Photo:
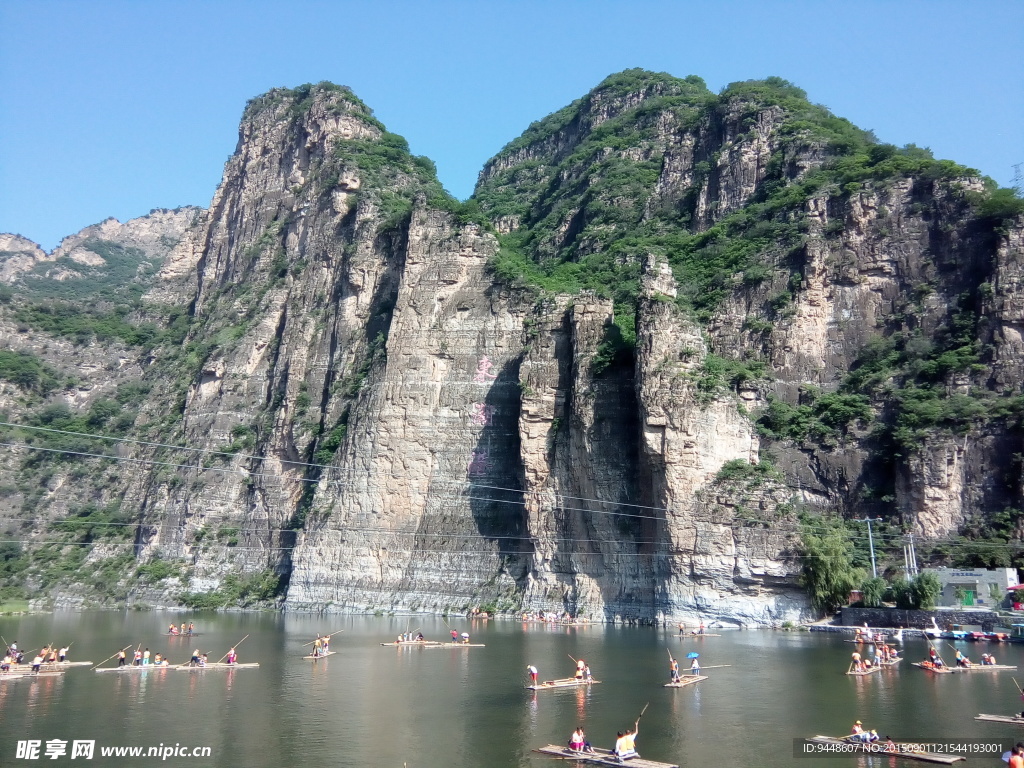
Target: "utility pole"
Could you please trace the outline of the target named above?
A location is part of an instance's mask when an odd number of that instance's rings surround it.
[[[877,574],[875,554],[873,544],[872,528],[871,527],[872,522],[879,522],[884,519],[880,517],[878,518],[868,518],[854,519],[855,522],[866,522],[868,527],[869,541],[869,545],[872,567],[873,578],[877,578]]]

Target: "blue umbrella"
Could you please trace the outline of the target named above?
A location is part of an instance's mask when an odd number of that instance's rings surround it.
[[[699,657],[699,653],[695,652],[689,652],[686,657],[688,659],[694,659]]]

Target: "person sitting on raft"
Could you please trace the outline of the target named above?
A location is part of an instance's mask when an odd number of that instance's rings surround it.
[[[585,741],[584,741],[581,728],[578,727],[572,734],[569,741],[569,749],[574,752],[582,753],[585,747]]]
[[[579,753],[594,753],[594,749],[586,739],[584,728],[580,725],[573,733],[570,739],[569,746],[571,751]]]
[[[631,758],[638,758],[639,756],[635,749],[635,740],[638,735],[638,719],[634,725],[634,729],[623,732],[618,732],[616,742],[613,751],[613,755],[621,762]]]

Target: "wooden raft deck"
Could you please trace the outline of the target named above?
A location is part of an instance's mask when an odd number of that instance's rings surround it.
[[[486,644],[464,643],[458,642],[460,643],[443,643],[431,644],[426,647],[432,648],[459,648],[482,647],[486,647]]]
[[[56,671],[44,671],[37,673],[29,671],[23,671],[0,673],[0,681],[27,678],[53,677],[59,676],[64,674],[64,670]]]
[[[318,655],[308,655],[301,657],[305,660],[311,660],[315,661],[324,658],[326,658],[337,653],[334,651],[330,651],[326,653],[322,653]]]
[[[79,662],[45,662],[41,664],[41,671],[56,671],[79,666],[94,666],[94,662],[85,661]],[[24,672],[31,673],[32,663],[24,663],[22,664],[11,664],[11,672]]]
[[[442,643],[435,641],[394,641],[387,643],[380,643],[380,646],[385,647],[428,647],[442,645]]]
[[[193,671],[216,670],[243,668],[257,668],[261,665],[257,662],[251,662],[249,663],[237,663],[233,664],[221,663],[208,663],[204,666],[176,666],[172,668],[178,671]]]
[[[709,678],[707,676],[697,675],[691,675],[689,676],[684,676],[678,681],[665,684],[664,687],[681,688],[700,682]]]
[[[1006,716],[998,715],[980,714],[973,719],[977,720],[1024,725],[1024,718],[1017,716]]]
[[[864,670],[860,671],[852,669],[848,669],[846,675],[855,676],[864,676],[880,671],[881,667],[879,666],[873,665]]]
[[[884,742],[880,741],[870,745],[850,741],[833,737],[818,735],[805,741],[819,744],[848,745],[855,748],[859,751],[868,752],[880,757],[889,756],[918,761],[950,765],[956,762],[967,760],[963,756],[922,752],[903,751],[897,752],[883,752]]]
[[[578,687],[602,682],[598,680],[578,680],[574,678],[553,680],[540,682],[535,685],[524,686],[530,690],[544,690],[562,688]]]
[[[1015,666],[994,664],[996,665],[986,665],[978,663],[972,663],[970,667],[954,667],[955,671],[964,671],[968,672],[973,671],[1015,671],[1019,668]]]
[[[679,768],[678,764],[661,762],[645,759],[641,757],[629,758],[622,764],[612,755],[610,750],[596,749],[594,753],[576,753],[566,747],[551,744],[532,750],[535,752],[572,761],[599,765],[618,766],[626,765],[635,768]]]

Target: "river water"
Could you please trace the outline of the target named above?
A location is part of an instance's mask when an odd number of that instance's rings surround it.
[[[73,642],[71,659],[101,661],[124,646],[140,644],[182,663],[196,647],[217,659],[238,641],[240,661],[259,661],[261,668],[202,672],[152,671],[142,674],[99,674],[77,667],[58,677],[0,682],[0,765],[178,765],[257,768],[368,766],[387,768],[535,768],[568,764],[530,752],[541,745],[566,742],[574,727],[582,724],[594,746],[611,747],[617,731],[631,724],[646,705],[637,745],[642,757],[687,766],[881,766],[925,765],[891,758],[794,756],[794,739],[819,734],[844,735],[855,720],[901,741],[931,738],[997,740],[1004,744],[1024,738],[1024,727],[973,721],[976,713],[1009,714],[1024,708],[1013,678],[1024,681],[1024,645],[956,644],[975,660],[985,651],[996,652],[999,663],[1020,664],[1023,672],[980,672],[938,676],[908,665],[927,653],[923,639],[907,639],[904,664],[863,678],[844,676],[853,648],[841,634],[722,630],[723,636],[680,640],[673,629],[593,626],[572,628],[514,622],[451,620],[452,626],[487,647],[448,649],[380,647],[404,630],[420,630],[430,639],[446,639],[449,630],[440,617],[324,617],[272,613],[178,614],[167,612],[88,612],[0,618],[0,635],[24,648]],[[525,691],[527,664],[538,666],[542,680],[573,676],[572,656],[586,659],[600,683],[587,689]],[[681,660],[693,650],[705,665],[732,665],[706,671],[709,679],[683,689],[668,689],[668,648]],[[210,747],[211,757],[100,757],[101,746],[152,747]],[[94,759],[45,758],[45,741],[95,741]],[[336,655],[315,663],[300,659],[317,633],[337,632],[331,644]],[[202,634],[192,639],[161,636],[170,622],[194,621]],[[40,760],[17,759],[18,741],[42,741]],[[1005,766],[997,757],[974,757],[964,766]],[[939,648],[950,662],[954,651],[943,641]]]

